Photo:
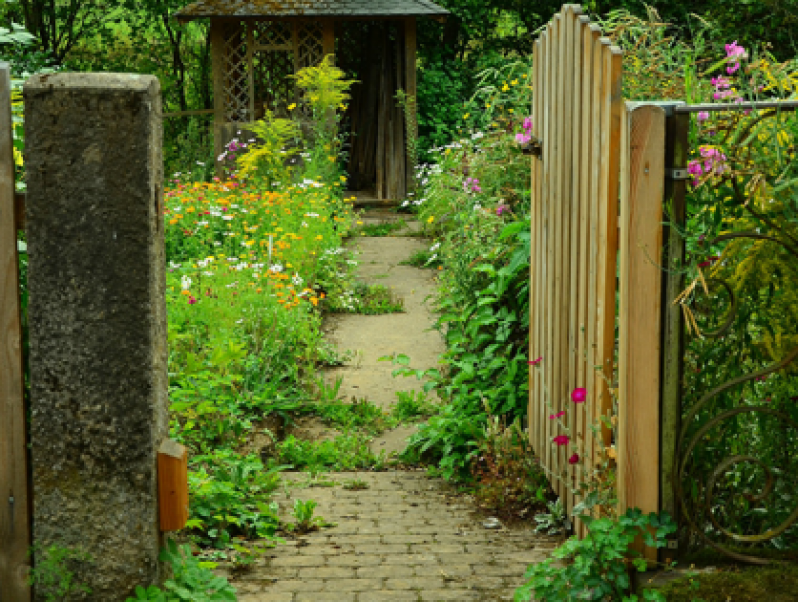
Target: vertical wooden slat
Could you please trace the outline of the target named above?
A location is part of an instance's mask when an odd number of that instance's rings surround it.
[[[588,393],[586,404],[586,418],[592,424],[596,417],[597,398],[596,389],[597,337],[596,333],[597,313],[598,248],[599,244],[598,229],[600,179],[602,147],[601,133],[602,129],[602,98],[601,91],[603,64],[602,59],[602,45],[600,39],[601,30],[597,25],[591,24],[593,71],[591,86],[591,139],[590,208],[589,223],[591,244],[589,248],[587,290],[588,305],[587,322],[587,371],[586,386]],[[601,449],[592,435],[587,435],[586,448],[590,458],[595,462],[597,458],[597,452]]]
[[[254,122],[256,118],[255,109],[255,102],[254,65],[254,24],[241,22],[241,27],[245,29],[247,50],[248,88],[248,103],[249,109],[248,122]]]
[[[407,96],[408,108],[406,119],[406,135],[408,140],[415,140],[417,145],[418,135],[417,102],[417,17],[405,18],[405,91]],[[414,189],[416,163],[417,157],[411,156],[410,149],[408,144],[406,175],[406,187],[408,193]]]
[[[9,63],[0,63],[0,331],[3,335],[0,339],[0,596],[4,602],[29,602],[31,594],[26,579],[30,541],[30,525],[25,411],[24,404],[24,391],[19,279],[14,203],[14,174],[11,103],[11,76]]]
[[[214,156],[216,163],[216,176],[221,178],[223,174],[222,165],[217,159],[223,152],[223,146],[222,127],[225,121],[224,78],[224,22],[217,18],[211,18],[210,30],[211,46],[211,60],[214,114],[213,132],[214,136]]]
[[[620,280],[619,346],[618,361],[619,370],[617,454],[618,459],[617,486],[620,512],[636,506],[645,512],[657,512],[659,503],[659,423],[661,300],[662,276],[659,261],[662,252],[664,183],[665,113],[662,108],[650,105],[637,106],[631,103],[626,108],[622,126],[621,159]],[[656,548],[645,549],[646,556],[652,561],[656,561]]]
[[[536,275],[535,307],[532,319],[536,322],[534,359],[542,356],[541,365],[534,370],[535,380],[534,392],[537,423],[534,433],[535,441],[535,451],[541,460],[545,458],[545,448],[546,408],[543,387],[545,382],[546,350],[544,334],[545,315],[543,310],[545,306],[546,258],[545,252],[546,236],[546,226],[544,209],[546,185],[546,144],[545,141],[538,166],[538,181],[536,185],[537,197],[538,235],[535,243],[536,249],[534,266]],[[535,130],[540,138],[545,140],[549,87],[549,33],[547,29],[542,33],[538,42],[540,54],[538,74],[538,86],[540,90],[535,105]]]
[[[327,18],[322,20],[322,38],[323,56],[325,57],[329,55],[335,55],[336,51],[335,36],[335,19]]]
[[[559,206],[562,177],[560,171],[560,115],[563,106],[556,100],[562,98],[562,77],[560,47],[560,15],[554,15],[551,44],[551,73],[552,85],[549,112],[549,127],[550,133],[547,137],[551,150],[548,166],[549,178],[549,192],[546,196],[546,207],[548,211],[548,237],[546,241],[547,290],[546,311],[546,354],[550,357],[549,368],[546,372],[546,397],[554,412],[559,411],[560,401],[557,397],[556,376],[560,363],[555,346],[556,329],[554,325],[556,321],[557,311],[555,305],[557,300],[557,287],[559,283],[556,261],[556,251],[559,238]],[[551,441],[556,432],[554,423],[549,421],[546,435],[548,467],[555,475],[559,474],[558,469],[557,454]],[[561,494],[560,481],[555,478],[552,484],[557,495]]]
[[[582,52],[581,56],[582,68],[581,81],[582,85],[580,106],[581,120],[579,143],[580,155],[580,177],[578,194],[580,243],[578,261],[577,325],[579,332],[577,346],[576,381],[582,388],[586,385],[587,371],[586,355],[587,351],[588,279],[589,249],[593,242],[590,236],[590,196],[592,116],[591,110],[593,71],[592,55],[593,49],[593,35],[589,27],[589,19],[584,15],[580,20],[582,43]],[[577,432],[581,435],[580,452],[583,458],[591,456],[586,456],[589,436],[585,408],[586,404],[580,404],[577,408]],[[577,522],[577,535],[584,535],[584,524]],[[576,477],[583,478],[585,473],[580,469]]]
[[[540,197],[538,184],[540,173],[540,161],[534,156],[531,162],[530,238],[530,283],[529,300],[530,314],[528,359],[533,360],[538,356],[536,306],[539,270],[538,263],[537,242],[539,238],[540,224],[539,209]],[[541,41],[539,37],[535,42],[533,51],[532,98],[531,116],[533,121],[533,134],[540,138],[539,127],[540,112],[539,108],[543,91],[540,81],[541,65],[542,59]],[[539,368],[529,366],[528,384],[529,388],[529,397],[527,411],[528,438],[533,449],[537,453],[538,447],[535,433],[540,419],[538,412],[538,400],[535,393]]]
[[[601,288],[598,295],[599,311],[598,333],[601,352],[600,412],[602,416],[608,416],[614,410],[610,387],[613,381],[616,319],[618,225],[619,174],[620,168],[620,137],[623,106],[621,83],[622,51],[614,46],[607,46],[604,50],[604,89],[607,104],[603,107],[606,117],[602,119],[606,129],[606,141],[603,154],[606,160],[602,162],[606,170],[604,184],[605,188],[601,191],[603,204],[600,214],[600,264],[602,268],[599,274]],[[612,436],[611,428],[603,427],[604,445],[610,445]]]

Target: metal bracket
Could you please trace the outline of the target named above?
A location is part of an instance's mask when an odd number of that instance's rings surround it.
[[[686,168],[665,168],[665,178],[670,179],[677,181],[690,179],[690,174]]]
[[[538,157],[542,157],[542,140],[533,136],[532,135],[530,142],[529,142],[521,147],[524,155],[529,155]]]
[[[667,543],[667,549],[669,549],[673,550],[678,549],[679,545],[678,544],[678,540],[668,540]]]

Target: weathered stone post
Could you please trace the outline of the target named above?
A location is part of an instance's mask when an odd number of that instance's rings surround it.
[[[126,599],[137,584],[149,584],[159,578],[158,558],[160,543],[157,490],[157,450],[168,431],[164,247],[162,213],[162,113],[159,81],[153,76],[90,73],[33,76],[24,87],[25,110],[30,303],[29,307],[34,517],[34,542],[45,547],[55,544],[87,551],[94,559],[79,566],[76,578],[93,589],[86,599],[107,602]]]

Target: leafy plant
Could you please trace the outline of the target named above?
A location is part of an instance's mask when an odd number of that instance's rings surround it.
[[[534,518],[537,523],[536,532],[541,532],[550,535],[557,535],[566,531],[567,527],[568,517],[562,504],[561,498],[552,502],[548,502],[546,506],[549,512],[536,514]]]
[[[278,462],[290,465],[296,469],[309,469],[319,472],[324,469],[343,471],[369,468],[378,470],[382,468],[387,460],[383,453],[377,455],[372,452],[369,446],[370,438],[360,434],[345,434],[337,436],[334,440],[318,441],[305,441],[298,439],[291,435],[276,446],[275,455]]]
[[[439,410],[438,406],[429,399],[428,394],[422,391],[410,390],[412,391],[400,391],[396,392],[397,402],[393,408],[392,413],[397,420],[404,422],[419,418],[426,418],[435,414]]]
[[[402,219],[398,220],[385,221],[375,224],[368,224],[364,225],[360,228],[360,232],[363,236],[372,237],[382,237],[389,236],[407,226],[406,222]]]
[[[166,547],[161,551],[160,560],[170,565],[174,576],[165,581],[163,590],[154,584],[148,587],[138,586],[135,591],[136,597],[127,598],[126,602],[221,602],[237,600],[236,591],[224,577],[217,576],[210,570],[214,565],[210,563],[203,563],[193,556],[190,546],[186,545],[179,548],[173,540],[169,540]]]
[[[75,580],[75,573],[78,566],[93,562],[92,556],[84,551],[55,544],[46,548],[34,546],[31,552],[35,559],[35,566],[31,569],[28,579],[28,583],[36,588],[37,596],[48,602],[59,602],[69,600],[72,595],[81,593],[90,594],[92,590],[86,585]]]
[[[631,545],[638,536],[649,546],[658,548],[666,546],[666,536],[676,530],[676,525],[666,513],[660,516],[653,513],[645,515],[638,509],[630,509],[617,519],[606,518],[594,519],[588,516],[581,516],[588,530],[588,534],[583,540],[573,537],[553,552],[553,558],[538,564],[531,565],[525,575],[526,584],[517,590],[514,599],[518,602],[533,599],[548,602],[560,602],[584,600],[599,600],[631,602],[639,599],[666,602],[664,596],[655,590],[644,590],[641,598],[630,592],[629,564],[641,572],[646,570],[647,562]],[[568,561],[564,567],[554,566],[557,561]]]
[[[343,484],[343,488],[347,490],[353,491],[357,491],[369,489],[369,484],[365,481],[361,479],[355,479],[347,481]]]
[[[307,533],[317,529],[322,526],[326,526],[327,522],[323,518],[314,516],[315,509],[318,503],[312,500],[304,501],[296,499],[294,504],[293,513],[296,522],[292,523],[288,523],[283,527],[288,531],[298,533]]]

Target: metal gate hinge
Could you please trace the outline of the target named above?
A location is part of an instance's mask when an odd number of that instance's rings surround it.
[[[542,156],[542,140],[533,136],[532,136],[529,142],[525,144],[521,147],[524,155],[530,155],[540,157]]]
[[[675,180],[677,181],[682,180],[686,180],[690,179],[690,174],[686,168],[665,168],[665,178]]]

